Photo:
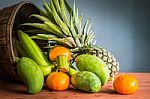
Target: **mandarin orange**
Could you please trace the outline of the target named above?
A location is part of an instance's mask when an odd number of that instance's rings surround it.
[[[133,76],[126,74],[124,74],[119,76],[114,80],[113,85],[114,88],[118,93],[123,94],[133,94],[138,88],[138,80]]]

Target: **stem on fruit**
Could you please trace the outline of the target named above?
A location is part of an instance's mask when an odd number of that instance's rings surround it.
[[[57,56],[56,60],[58,69],[60,70],[58,71],[64,72],[68,72],[69,70],[69,65],[67,61],[67,56],[65,55],[59,55],[61,56]]]

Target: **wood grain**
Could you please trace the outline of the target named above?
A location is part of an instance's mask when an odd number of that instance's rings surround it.
[[[0,79],[10,80],[13,81],[11,80],[17,81],[15,80],[20,80],[17,75],[16,72],[15,57],[18,57],[18,53],[15,46],[15,43],[18,37],[17,35],[18,29],[25,30],[22,26],[22,28],[18,27],[20,24],[28,22],[38,22],[37,20],[33,18],[29,18],[30,15],[33,14],[39,14],[39,11],[36,6],[31,3],[27,1],[23,1],[14,5],[0,9]]]
[[[88,93],[74,89],[71,85],[70,88],[68,90],[64,91],[52,91],[48,90],[45,86],[43,89],[40,93],[33,95],[28,94],[24,85],[20,84],[12,83],[1,81],[0,82],[0,98],[3,99],[36,99],[34,98],[41,99],[111,99],[109,98],[114,99],[150,99],[150,73],[127,73],[133,75],[138,79],[139,83],[139,89],[134,94],[130,95],[124,95],[118,94],[114,91],[112,86],[112,82],[109,82],[107,85],[103,86],[102,90],[98,93]]]

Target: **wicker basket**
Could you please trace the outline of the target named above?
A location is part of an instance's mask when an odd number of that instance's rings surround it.
[[[29,18],[29,16],[34,13],[39,14],[39,12],[37,8],[32,3],[28,2],[21,2],[19,3],[9,7],[4,8],[0,10],[0,79],[8,80],[11,81],[15,81],[19,80],[19,79],[16,72],[15,63],[15,57],[19,55],[18,54],[15,48],[14,44],[17,38],[18,38],[17,34],[18,26],[19,25],[22,23],[27,22],[31,22],[36,20],[34,19]]]

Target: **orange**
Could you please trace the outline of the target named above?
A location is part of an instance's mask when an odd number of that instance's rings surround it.
[[[71,59],[71,54],[70,50],[65,47],[59,46],[54,47],[52,50],[51,50],[49,54],[49,58],[51,61],[55,61],[57,56],[64,55],[68,56],[67,57],[67,60],[70,61]]]
[[[49,89],[56,90],[64,90],[68,88],[70,83],[70,79],[68,75],[62,72],[53,72],[50,74],[49,75],[46,80],[46,85]]]
[[[133,94],[138,88],[138,80],[133,76],[126,74],[124,74],[119,76],[114,80],[113,85],[114,88],[118,93],[123,94]]]

